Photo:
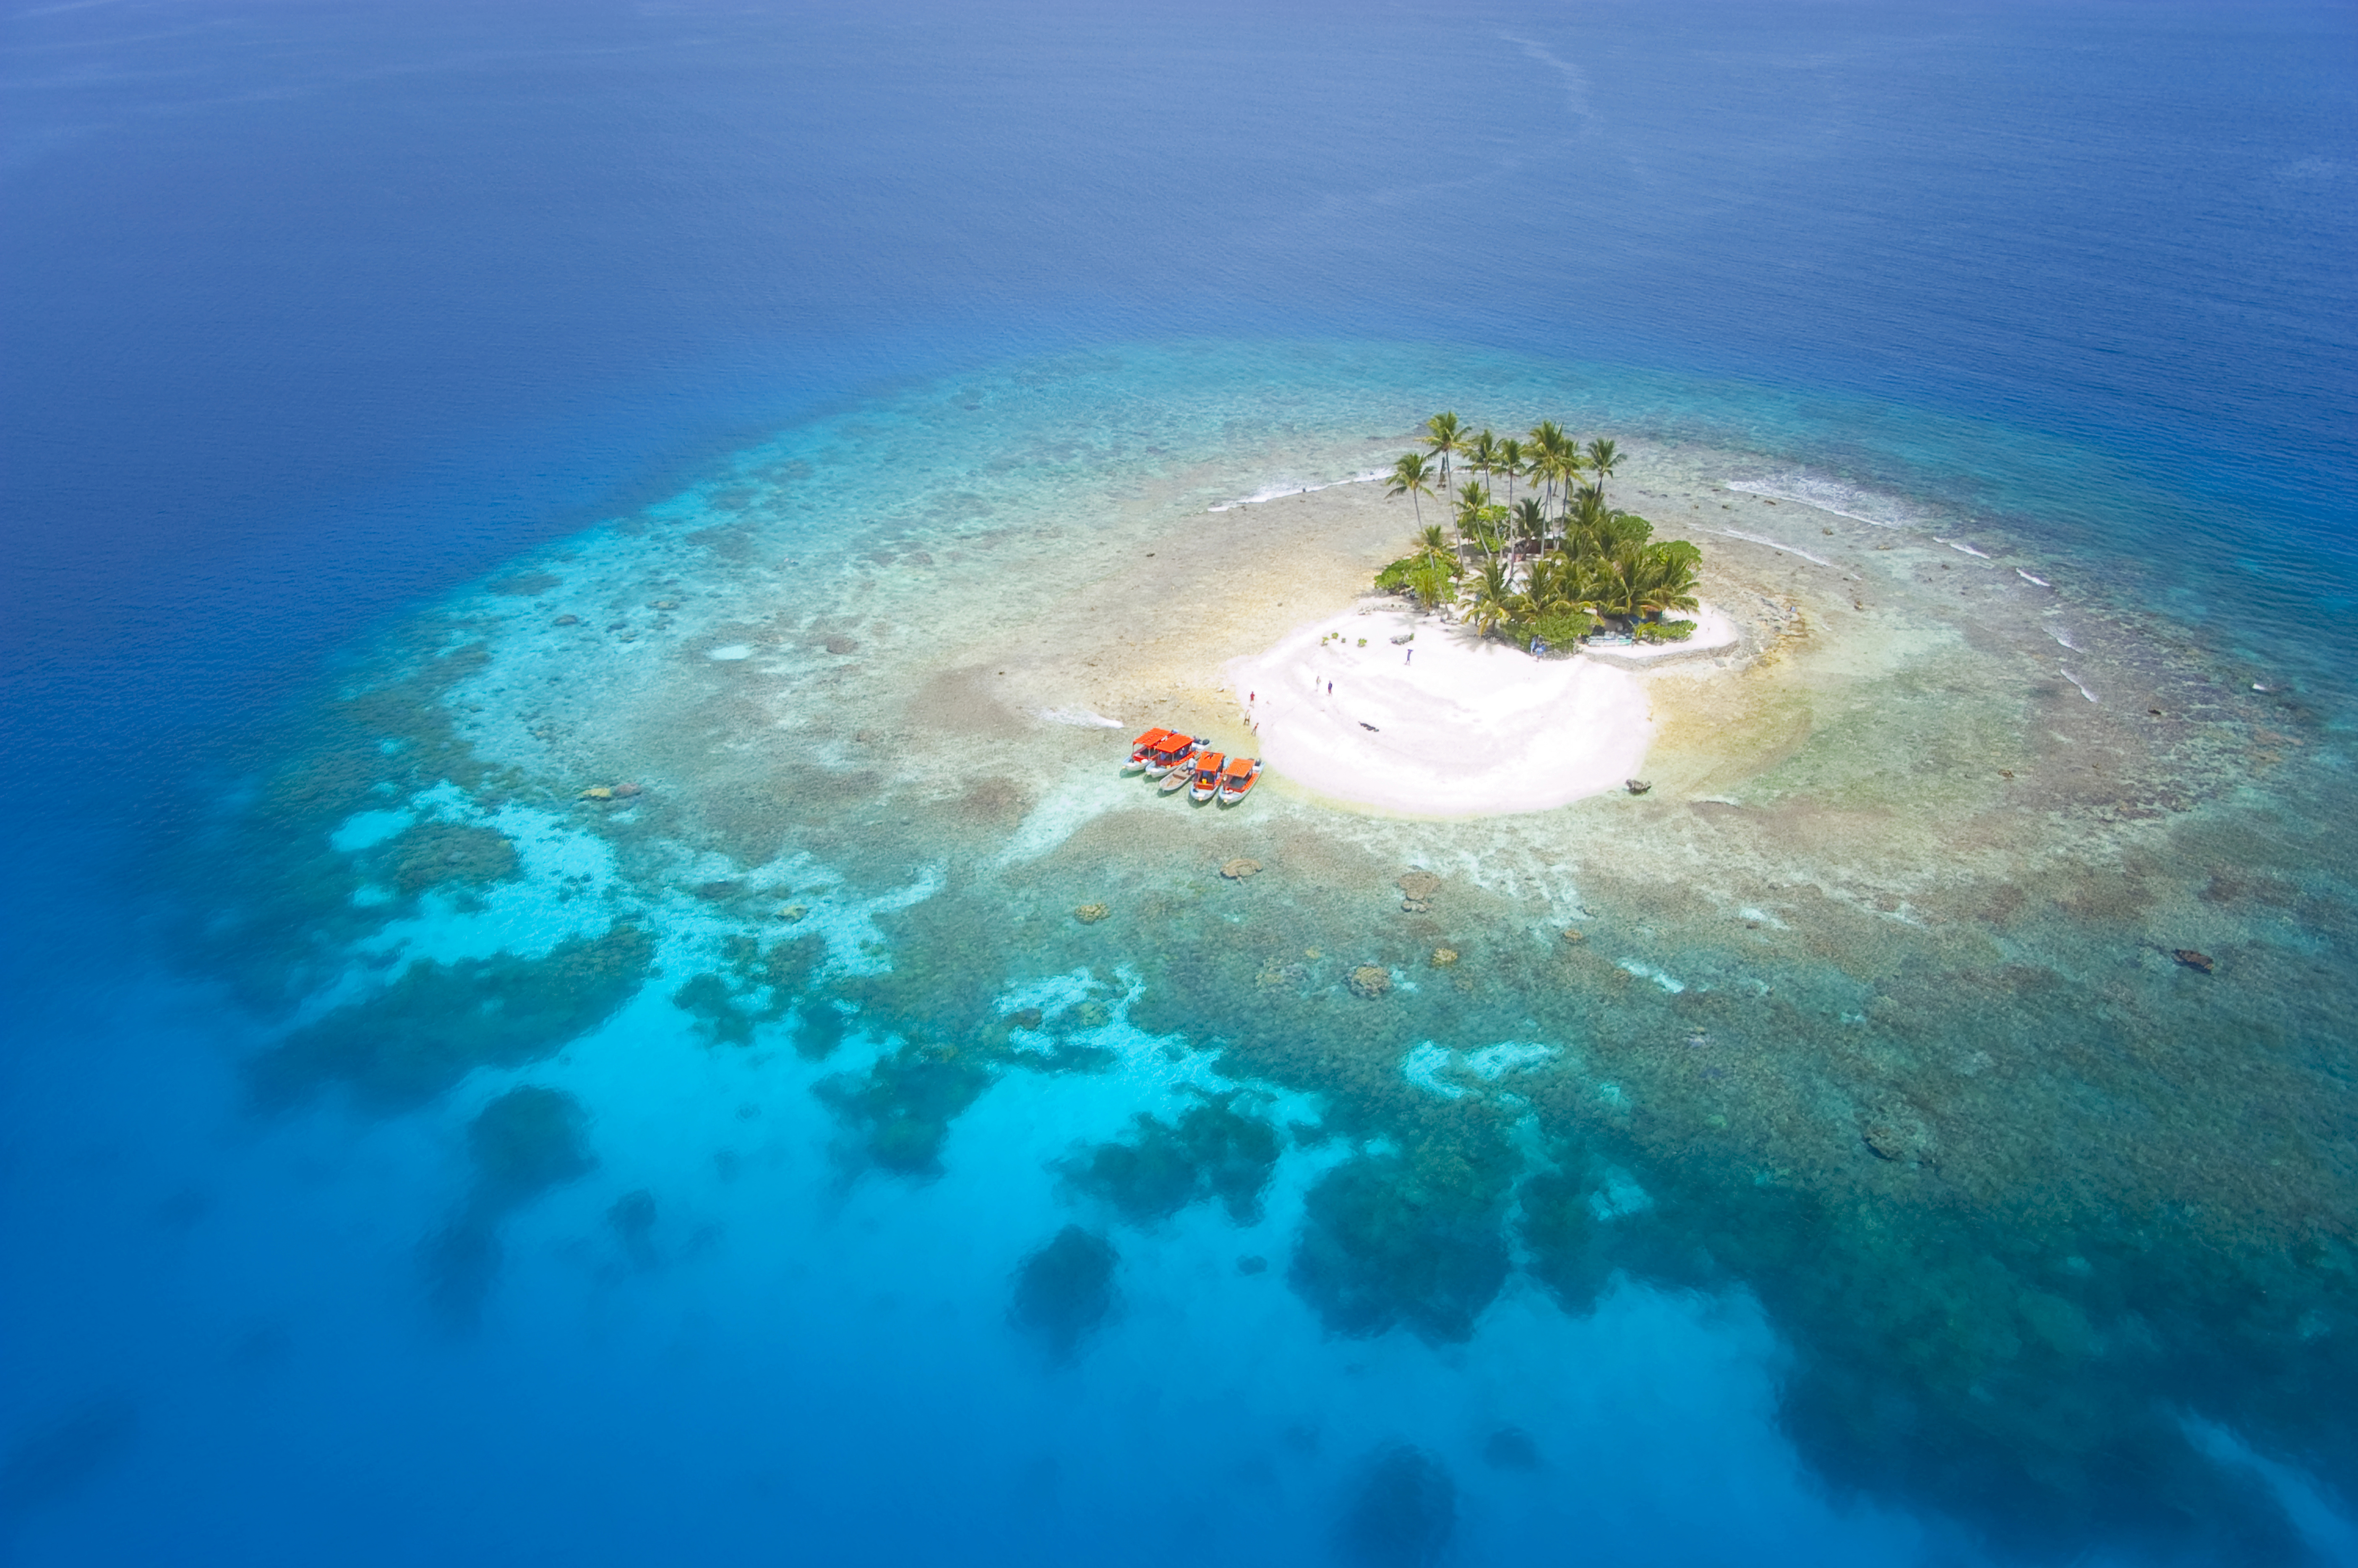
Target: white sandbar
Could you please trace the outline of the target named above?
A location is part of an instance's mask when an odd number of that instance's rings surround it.
[[[1255,721],[1263,760],[1270,771],[1324,795],[1422,816],[1459,816],[1541,810],[1620,787],[1638,772],[1654,733],[1649,702],[1639,676],[1580,657],[1539,659],[1428,615],[1353,611],[1298,628],[1264,654],[1236,659],[1226,667],[1237,697]],[[1412,632],[1414,642],[1395,645],[1390,638]]]

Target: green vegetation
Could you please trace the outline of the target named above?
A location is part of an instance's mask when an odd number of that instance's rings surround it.
[[[1379,589],[1405,593],[1427,608],[1455,607],[1482,633],[1528,646],[1565,646],[1590,635],[1609,620],[1644,642],[1679,641],[1693,633],[1694,622],[1663,619],[1666,611],[1695,609],[1694,587],[1702,552],[1687,540],[1656,541],[1648,520],[1606,504],[1606,483],[1623,460],[1614,440],[1596,438],[1584,448],[1553,421],[1540,422],[1525,440],[1466,430],[1456,414],[1444,412],[1427,420],[1427,451],[1404,454],[1393,466],[1387,493],[1417,502],[1420,538],[1413,553],[1390,564],[1375,579]],[[1436,484],[1454,508],[1455,543],[1439,524],[1422,524],[1419,497],[1434,494]],[[1540,492],[1516,501],[1512,489],[1518,477],[1535,481]],[[1452,492],[1450,479],[1455,458],[1460,472],[1475,473]],[[1507,500],[1497,500],[1496,482],[1504,479]]]

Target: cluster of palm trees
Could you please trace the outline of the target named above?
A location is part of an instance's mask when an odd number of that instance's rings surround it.
[[[1605,486],[1621,460],[1614,441],[1599,438],[1582,446],[1553,421],[1542,421],[1523,438],[1500,438],[1488,429],[1470,433],[1455,413],[1444,412],[1426,421],[1425,449],[1402,455],[1389,475],[1388,494],[1411,497],[1422,535],[1416,552],[1386,568],[1378,586],[1406,590],[1433,607],[1463,601],[1468,620],[1486,633],[1501,633],[1516,641],[1566,644],[1595,629],[1599,616],[1624,619],[1642,636],[1680,636],[1692,630],[1692,622],[1662,622],[1665,611],[1694,609],[1693,585],[1702,553],[1688,541],[1652,541],[1650,522],[1607,505]],[[1442,524],[1422,524],[1421,498],[1434,496],[1437,488],[1453,507],[1457,543],[1452,543]],[[1518,479],[1531,481],[1540,493],[1515,498]],[[1476,474],[1452,491],[1453,472]],[[1505,481],[1506,501],[1496,499],[1498,481]]]

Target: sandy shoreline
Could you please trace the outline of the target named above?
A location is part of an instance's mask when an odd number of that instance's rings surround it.
[[[1620,787],[1639,770],[1653,731],[1641,676],[1578,656],[1541,659],[1433,615],[1386,606],[1347,612],[1293,629],[1265,653],[1229,665],[1232,685],[1249,706],[1267,767],[1314,794],[1412,815],[1479,816],[1545,809]]]

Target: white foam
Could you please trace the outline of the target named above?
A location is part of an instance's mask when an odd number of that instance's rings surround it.
[[[1486,1081],[1496,1081],[1509,1072],[1530,1070],[1557,1056],[1558,1047],[1537,1043],[1508,1041],[1494,1044],[1469,1053],[1466,1057],[1466,1067]]]
[[[732,662],[744,660],[752,656],[753,650],[749,644],[732,643],[708,649],[705,655],[708,659],[722,662]]]
[[[1407,1080],[1420,1088],[1443,1098],[1453,1099],[1464,1098],[1467,1091],[1463,1087],[1442,1082],[1437,1076],[1449,1066],[1454,1057],[1454,1052],[1431,1041],[1418,1043],[1408,1052],[1402,1062],[1401,1072]]]
[[[2098,703],[2101,699],[2075,674],[2064,667],[2061,672],[2082,694],[2090,703]]]
[[[1903,528],[1930,522],[1919,507],[1902,497],[1877,492],[1838,481],[1814,477],[1805,473],[1791,472],[1758,479],[1725,481],[1725,490],[1797,503],[1824,513],[1882,528]]]
[[[2044,588],[2052,586],[2048,580],[2031,574],[2020,568],[2016,568],[2017,576],[2033,584]]]
[[[1589,1207],[1598,1221],[1608,1221],[1646,1211],[1655,1206],[1652,1197],[1628,1172],[1616,1167],[1606,1171],[1603,1185],[1589,1195]]]
[[[2049,633],[2059,644],[2073,651],[2081,651],[2076,643],[2072,642],[2065,632],[2050,627]]]
[[[1618,962],[1617,968],[1636,977],[1649,979],[1667,992],[1674,994],[1683,992],[1687,988],[1686,984],[1664,971],[1635,959],[1625,958]]]
[[[1935,535],[1936,541],[1962,553],[1979,558],[1987,559],[1992,558],[1986,554],[1969,545],[1958,540]]]
[[[1389,470],[1377,470],[1338,480],[1309,484],[1284,483],[1268,486],[1250,494],[1230,502],[1210,505],[1206,511],[1217,513],[1351,484],[1370,482],[1385,478]]]
[[[1849,509],[1830,500],[1800,492],[1823,483],[1797,478],[1779,481],[1777,485],[1757,481],[1730,481],[1724,487],[1729,491],[1790,502],[1834,515],[1880,527],[1898,527],[1899,524]],[[1827,490],[1839,492],[1840,487],[1825,486]],[[1847,499],[1857,492],[1847,492],[1842,499]]]
[[[1072,727],[1120,730],[1126,727],[1122,720],[1105,716],[1087,708],[1057,708],[1036,710],[1036,717],[1047,722]]]
[[[1738,530],[1706,527],[1704,531],[1755,543],[1785,553],[1790,554],[1823,566],[1833,567],[1833,563],[1807,552],[1768,537]]]

